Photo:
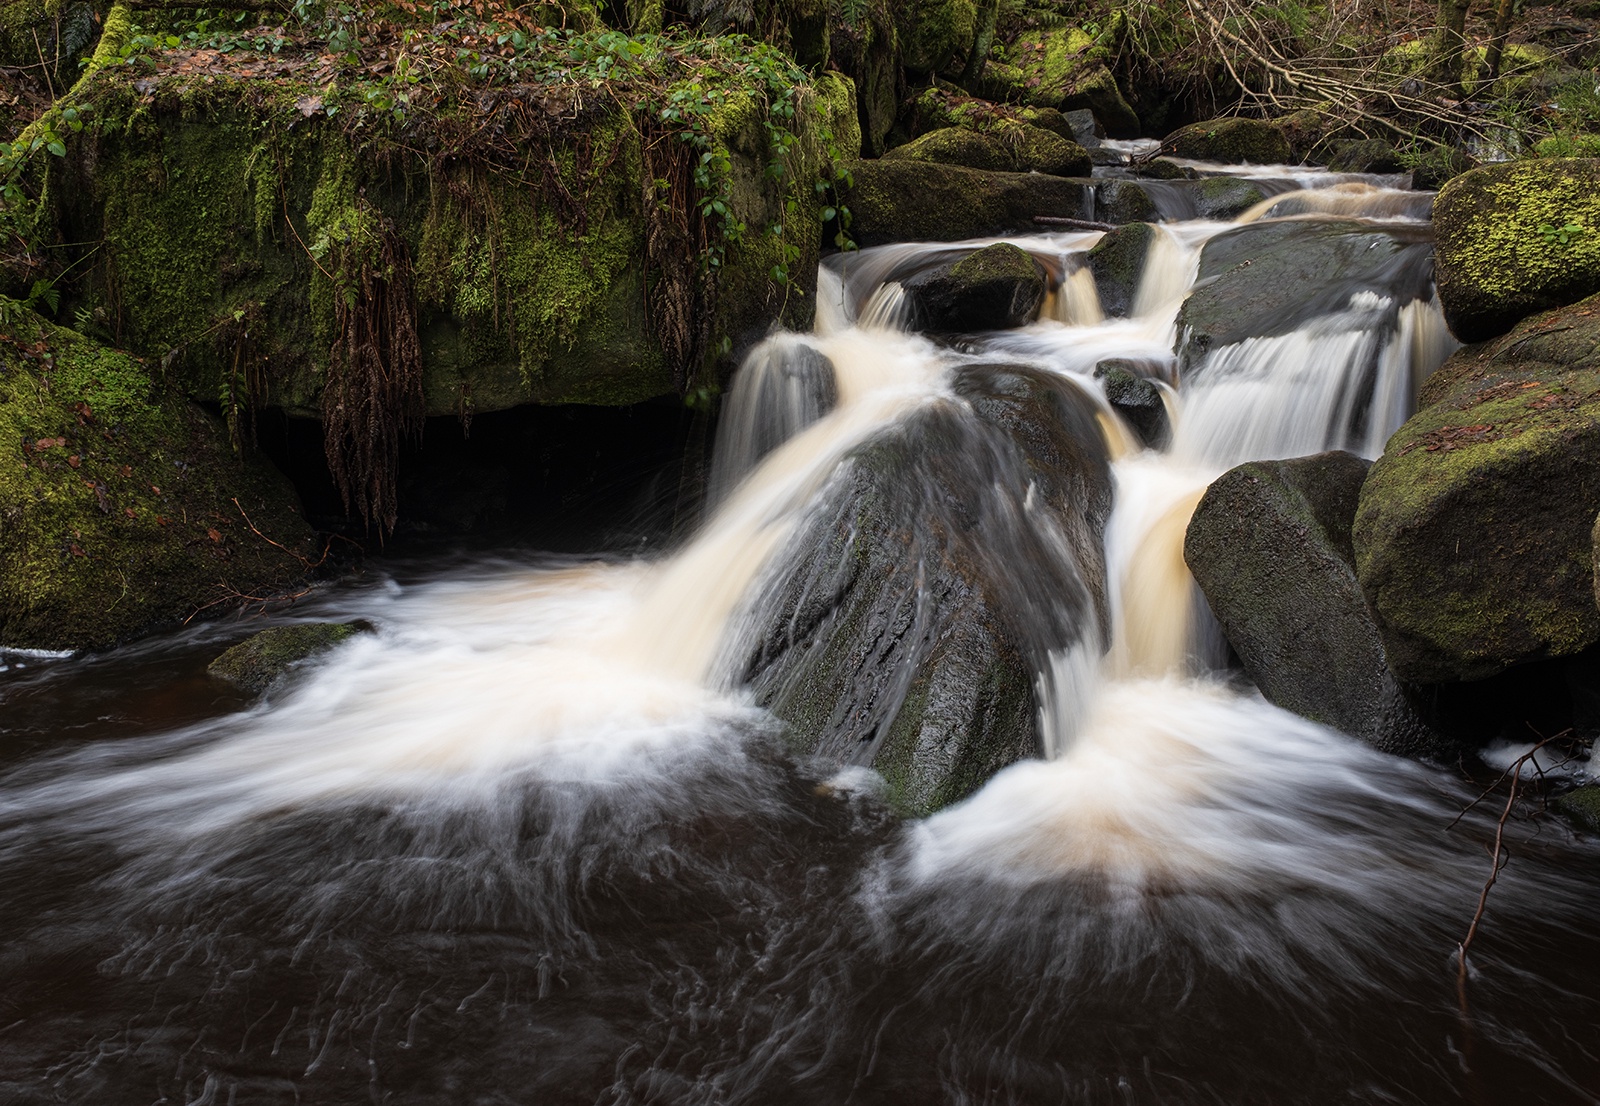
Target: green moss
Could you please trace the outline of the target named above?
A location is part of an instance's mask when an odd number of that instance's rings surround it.
[[[1600,135],[1584,133],[1551,136],[1539,141],[1535,148],[1536,155],[1541,158],[1600,158]]]
[[[1194,124],[1183,128],[1164,138],[1162,150],[1179,157],[1228,163],[1255,163],[1270,164],[1286,162],[1291,155],[1290,143],[1280,128],[1266,121],[1240,118],[1222,118]]]
[[[227,650],[207,667],[208,674],[252,692],[263,692],[297,665],[327,651],[361,631],[355,623],[308,623],[265,629]]]
[[[931,162],[994,171],[1012,171],[1015,167],[1014,159],[997,137],[962,127],[949,127],[929,132],[906,144],[887,151],[883,156],[887,159]]]
[[[224,429],[180,400],[163,395],[139,361],[33,318],[10,329],[0,347],[0,462],[0,644],[55,649],[106,646],[231,596],[269,594],[305,576],[310,534],[295,512],[293,491],[261,463],[234,458]]]
[[[977,24],[977,6],[973,0],[922,0],[922,2],[897,5],[896,24],[903,63],[908,70],[918,73],[944,72],[953,69],[973,42]]]
[[[1558,812],[1568,818],[1581,829],[1591,833],[1600,834],[1600,785],[1590,784],[1566,793],[1552,800],[1550,806]]]

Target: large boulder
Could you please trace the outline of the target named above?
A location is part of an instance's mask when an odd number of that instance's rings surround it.
[[[264,461],[234,452],[227,427],[187,402],[158,388],[141,362],[26,314],[6,324],[0,346],[0,527],[0,645],[57,650],[108,647],[158,625],[249,597],[269,597],[304,579],[317,554],[292,488]]]
[[[1161,151],[1176,157],[1233,164],[1244,163],[1275,164],[1287,162],[1292,155],[1289,140],[1278,126],[1270,122],[1241,118],[1221,118],[1189,125],[1171,133],[1162,140]]]
[[[894,9],[897,34],[903,65],[908,73],[923,75],[958,70],[973,42],[977,27],[978,11],[975,0],[919,0],[919,2],[897,4]]]
[[[790,743],[799,751],[835,763],[872,766],[885,777],[891,801],[906,814],[921,815],[965,797],[1006,764],[1040,753],[1039,709],[1034,680],[1055,652],[1074,648],[1100,652],[1104,609],[1103,527],[1111,505],[1109,470],[1091,402],[1068,381],[1047,372],[1012,365],[968,367],[955,382],[962,401],[929,405],[857,448],[842,466],[811,525],[795,538],[752,613],[751,624],[766,627],[748,647],[744,674],[757,699],[787,723]]]
[[[1418,716],[1389,667],[1381,639],[1357,579],[1350,535],[1359,493],[1371,462],[1347,453],[1335,452],[1285,461],[1251,462],[1230,470],[1211,484],[1194,511],[1185,539],[1184,558],[1247,673],[1270,701],[1303,716],[1334,727],[1385,751],[1408,754],[1441,751],[1440,743]]]
[[[1391,664],[1402,678],[1431,682],[1479,679],[1528,661],[1573,655],[1600,640],[1600,616],[1595,597],[1593,530],[1600,494],[1600,296],[1525,321],[1501,341],[1457,352],[1423,387],[1422,408],[1395,433],[1367,479],[1353,531],[1358,575],[1377,619]]]
[[[1378,229],[1349,220],[1288,220],[1246,224],[1210,239],[1202,250],[1197,284],[1179,314],[1180,327],[1187,333],[1184,355],[1186,365],[1197,365],[1210,350],[1249,338],[1286,334],[1313,317],[1348,308],[1353,293],[1370,292],[1401,303],[1427,295],[1431,283],[1431,251],[1425,232],[1410,228]]]
[[[1105,134],[1120,139],[1139,137],[1141,129],[1139,116],[1127,101],[1106,63],[1108,53],[1090,36],[1076,26],[1024,30],[1006,50],[1004,63],[991,65],[999,97],[1066,111],[1089,110]]]
[[[851,184],[842,190],[840,199],[852,215],[850,233],[861,247],[911,241],[953,241],[1040,229],[1032,220],[1038,215],[1085,218],[1086,188],[1082,182],[1039,174],[997,173],[920,161],[883,159],[850,164]]]
[[[1092,161],[1082,147],[1043,128],[1013,122],[982,131],[956,126],[931,131],[884,154],[884,159],[924,161],[994,171],[1035,172],[1064,177],[1087,177],[1092,170]]]
[[[1001,242],[975,252],[952,265],[921,272],[904,284],[913,304],[918,328],[931,333],[946,334],[1015,328],[1031,323],[1037,316],[1047,290],[1046,275],[1037,261],[1017,246]]]
[[[1439,294],[1451,329],[1462,341],[1478,342],[1503,334],[1523,317],[1600,293],[1600,159],[1537,159],[1479,168],[1453,178],[1439,193],[1434,208]]]
[[[1161,231],[1148,222],[1138,222],[1120,226],[1105,234],[1087,254],[1087,262],[1093,275],[1103,312],[1109,317],[1124,317],[1130,313],[1152,242]]]

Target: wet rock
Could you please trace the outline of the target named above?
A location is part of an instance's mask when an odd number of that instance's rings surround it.
[[[263,692],[298,665],[329,650],[366,628],[362,623],[311,623],[274,627],[259,632],[227,650],[207,667],[207,673],[255,694]]]
[[[1152,240],[1159,231],[1151,223],[1139,222],[1126,225],[1106,233],[1087,255],[1087,262],[1094,277],[1103,312],[1110,317],[1123,317],[1129,314],[1142,276]]]
[[[1451,329],[1462,341],[1477,342],[1505,333],[1519,320],[1537,312],[1568,304],[1600,291],[1600,159],[1534,159],[1476,169],[1454,178],[1441,190],[1434,206],[1439,294]]]
[[[932,333],[948,334],[1013,328],[1026,325],[1036,318],[1046,292],[1046,277],[1038,262],[1014,244],[1000,243],[977,251],[953,265],[926,271],[906,281],[906,290],[914,304],[918,327]]]
[[[1195,217],[1223,221],[1232,220],[1268,197],[1258,186],[1247,180],[1231,177],[1215,176],[1202,179],[1190,185],[1179,186],[1192,195]]]
[[[1592,834],[1600,834],[1600,784],[1591,784],[1580,787],[1552,799],[1549,804],[1551,808],[1568,819],[1579,829]]]
[[[798,751],[839,764],[870,765],[883,774],[892,800],[906,814],[923,815],[969,795],[1001,767],[1040,752],[1034,677],[1051,651],[1079,646],[1098,653],[1104,605],[1103,527],[1111,504],[1109,471],[1090,401],[1069,382],[1046,372],[1012,366],[978,366],[963,370],[955,385],[963,401],[930,405],[854,450],[811,525],[795,539],[758,604],[754,624],[767,627],[748,649],[745,675],[757,698],[788,724],[790,742]]]
[[[1157,158],[1134,165],[1134,171],[1141,177],[1159,180],[1190,180],[1197,179],[1198,175],[1194,169],[1179,164],[1168,158]]]
[[[1580,304],[1526,320],[1502,340],[1460,350],[1423,387],[1420,410],[1392,437],[1364,486],[1353,535],[1358,572],[1397,674],[1416,681],[1476,680],[1536,659],[1574,655],[1600,639],[1600,616],[1595,597],[1593,528],[1600,495],[1600,296]]]
[[[1108,402],[1129,424],[1147,448],[1160,448],[1169,437],[1170,428],[1166,405],[1160,390],[1145,374],[1148,367],[1127,359],[1109,359],[1098,362],[1093,373],[1100,380]]]
[[[1202,250],[1197,286],[1180,311],[1179,324],[1188,334],[1184,355],[1186,366],[1194,367],[1208,350],[1250,338],[1286,334],[1311,318],[1348,308],[1353,295],[1367,291],[1399,304],[1428,294],[1431,273],[1430,250],[1425,234],[1403,229],[1384,231],[1345,221],[1298,220],[1247,224],[1212,238]]]
[[[1282,130],[1272,123],[1244,118],[1221,118],[1189,125],[1170,134],[1162,141],[1161,152],[1182,158],[1234,164],[1244,163],[1275,164],[1288,162],[1291,155],[1290,144]]]
[[[5,328],[9,341],[0,345],[0,581],[0,645],[55,650],[107,647],[207,608],[223,611],[229,595],[271,595],[303,581],[318,553],[292,488],[268,463],[249,450],[236,454],[225,426],[156,383],[140,361],[24,312]]]
[[[1104,129],[1091,110],[1086,108],[1079,108],[1061,113],[1064,120],[1070,128],[1070,134],[1063,136],[1071,138],[1086,149],[1091,149],[1100,145],[1102,138],[1106,137]],[[1051,109],[1037,109],[1042,113]]]
[[[1112,179],[1098,182],[1095,187],[1094,215],[1097,221],[1120,225],[1134,223],[1145,223],[1158,221],[1160,214],[1147,189],[1136,181]]]
[[[1328,163],[1329,170],[1344,173],[1393,174],[1404,172],[1405,168],[1397,150],[1390,144],[1379,139],[1365,139],[1342,144]]]
[[[1348,453],[1334,452],[1286,461],[1253,462],[1232,469],[1212,483],[1194,511],[1186,536],[1183,556],[1246,671],[1270,702],[1308,718],[1329,725],[1390,753],[1443,753],[1446,744],[1422,722],[1388,665],[1382,641],[1355,573],[1350,531],[1369,462]]]
[[[1037,231],[1034,215],[1085,217],[1085,188],[1081,182],[1042,174],[994,173],[926,162],[882,159],[850,163],[852,182],[840,198],[852,213],[851,235],[861,247],[909,241],[953,241],[1019,231]]]

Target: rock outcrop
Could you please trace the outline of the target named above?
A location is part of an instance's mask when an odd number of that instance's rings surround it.
[[[1595,596],[1593,527],[1600,504],[1600,296],[1525,321],[1502,339],[1459,351],[1423,387],[1420,410],[1394,435],[1366,481],[1354,528],[1354,548],[1360,581],[1377,618],[1391,665],[1403,678],[1433,682],[1479,679],[1529,661],[1575,654],[1600,640],[1600,615]]]
[[[32,317],[12,320],[0,345],[0,579],[0,645],[45,649],[79,649],[111,646],[163,623],[176,622],[203,608],[249,596],[270,596],[304,579],[318,555],[292,489],[264,460],[236,456],[225,426],[178,396],[162,391],[139,360]]]

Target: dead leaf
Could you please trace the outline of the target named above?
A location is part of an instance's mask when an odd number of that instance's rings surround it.
[[[313,94],[298,98],[295,105],[301,115],[308,118],[322,109],[322,96]]]

